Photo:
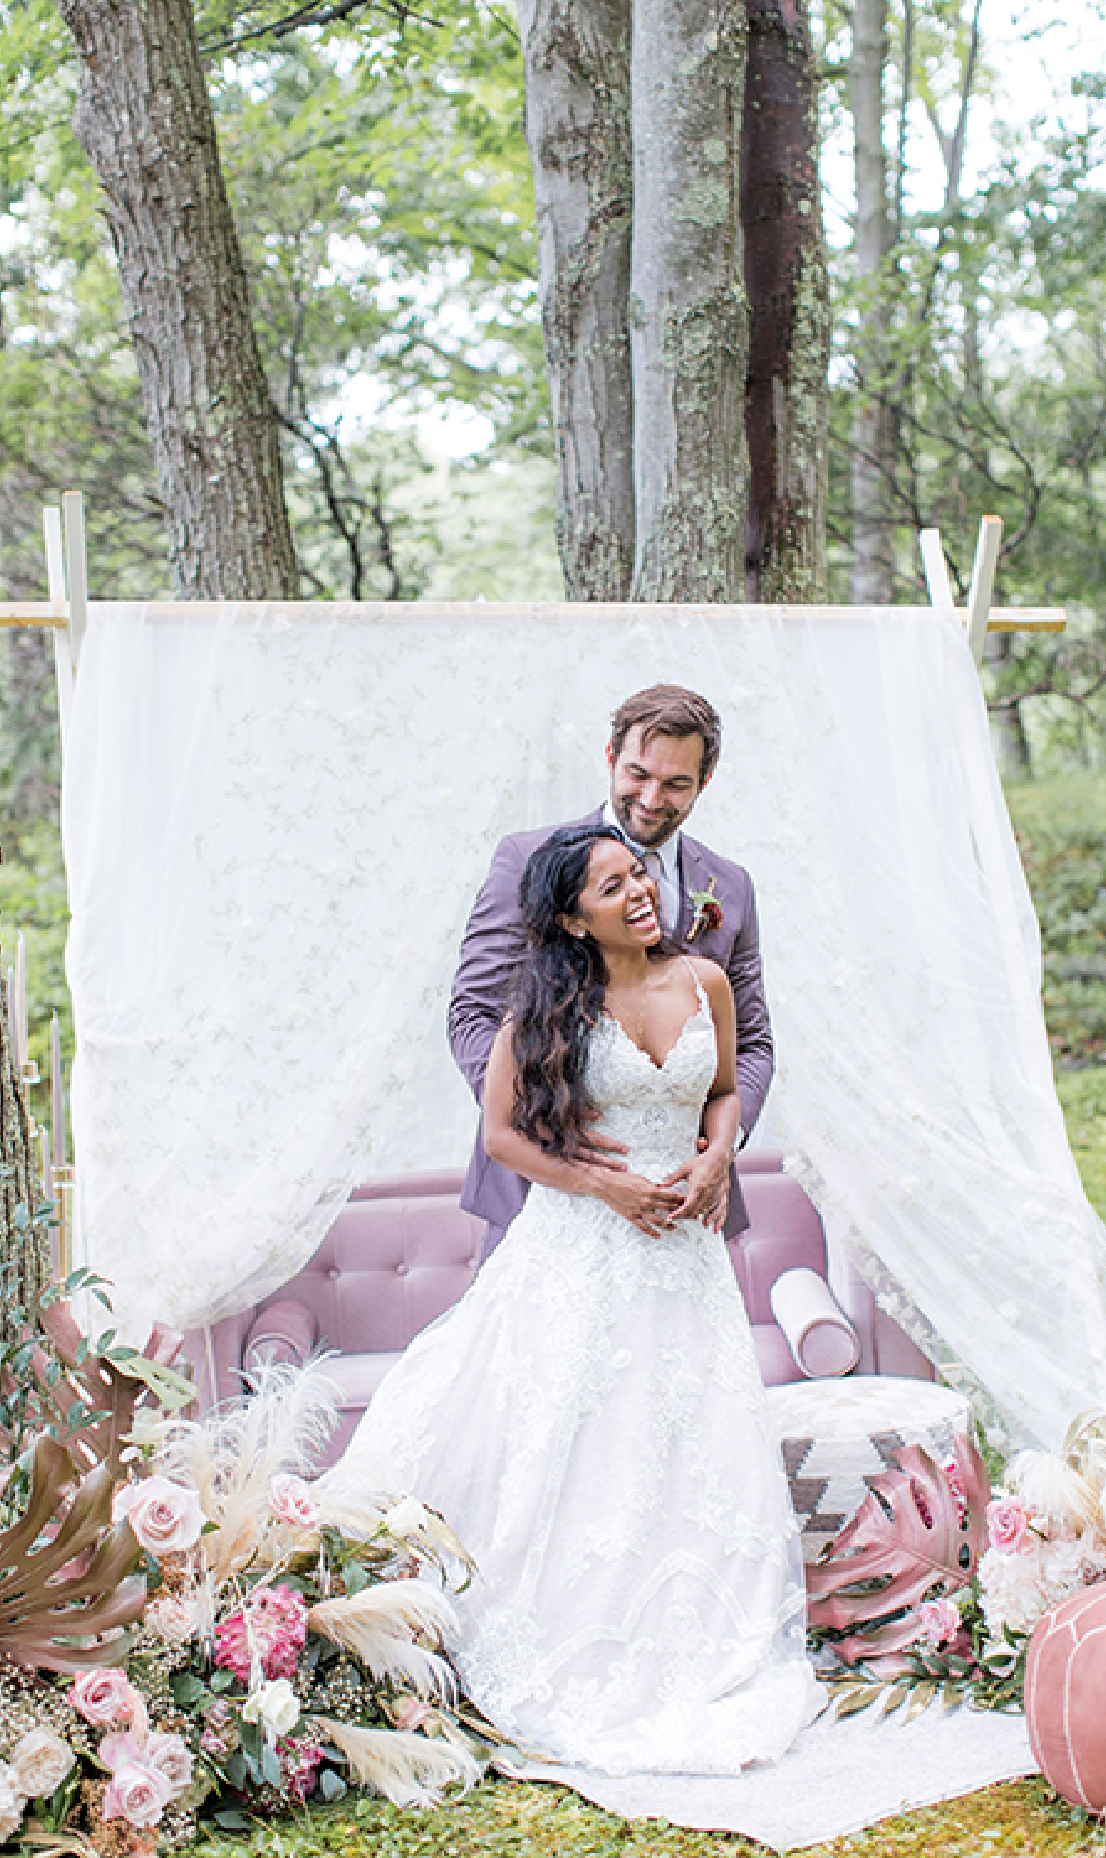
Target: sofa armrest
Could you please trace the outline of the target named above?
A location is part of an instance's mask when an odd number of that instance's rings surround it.
[[[856,1368],[860,1353],[858,1338],[851,1324],[836,1302],[825,1280],[812,1269],[799,1267],[782,1273],[771,1286],[770,1303],[773,1316],[786,1338],[797,1365],[808,1378],[830,1378],[846,1375]]]
[[[256,1318],[246,1336],[242,1354],[242,1367],[247,1376],[266,1366],[285,1364],[302,1367],[309,1358],[319,1336],[315,1318],[302,1302],[295,1299],[282,1299],[267,1305]]]

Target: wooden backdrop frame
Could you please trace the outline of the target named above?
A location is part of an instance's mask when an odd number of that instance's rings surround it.
[[[48,585],[48,601],[0,603],[0,627],[50,628],[55,632],[59,676],[63,675],[60,646],[68,642],[66,671],[75,676],[89,616],[106,605],[143,606],[152,620],[179,621],[213,612],[229,603],[200,601],[136,602],[93,602],[88,596],[83,497],[80,492],[64,492],[61,507],[49,506],[43,512]],[[952,612],[960,615],[975,664],[981,665],[986,632],[1060,632],[1067,626],[1065,608],[993,607],[991,603],[1003,525],[998,515],[982,517],[967,603],[962,609],[955,606],[938,529],[923,530],[919,538],[930,606],[884,608],[822,605],[780,606],[776,611],[841,619],[862,612]],[[428,620],[486,621],[495,617],[498,603],[384,602],[334,602],[346,615],[380,619],[393,616],[401,604]],[[235,602],[247,615],[262,610],[291,618],[323,602],[253,602]],[[590,611],[588,605],[546,602],[530,604],[548,618]],[[735,617],[762,609],[738,605],[712,605],[712,612]],[[639,609],[629,604],[621,608],[603,607],[604,611],[623,610],[630,614]],[[520,602],[506,603],[516,615]]]

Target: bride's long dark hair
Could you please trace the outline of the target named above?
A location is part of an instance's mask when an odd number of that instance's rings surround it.
[[[618,831],[602,824],[558,829],[529,857],[520,886],[520,904],[529,947],[517,976],[512,1004],[512,1047],[517,1076],[510,1124],[545,1150],[571,1158],[579,1152],[590,1124],[592,1107],[584,1084],[589,1037],[601,1014],[608,973],[600,949],[590,934],[575,938],[562,926],[561,919],[575,914],[586,882],[593,847],[604,839],[625,843]],[[665,941],[649,953],[669,952]]]

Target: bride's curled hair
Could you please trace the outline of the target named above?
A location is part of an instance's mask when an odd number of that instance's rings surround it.
[[[591,936],[572,937],[560,920],[575,913],[586,882],[592,849],[603,838],[623,842],[619,833],[605,825],[557,829],[529,858],[520,886],[520,904],[529,947],[517,978],[512,1005],[512,1047],[517,1075],[511,1125],[546,1151],[572,1158],[578,1153],[592,1117],[584,1077],[590,1034],[600,1015],[608,974],[600,950]]]

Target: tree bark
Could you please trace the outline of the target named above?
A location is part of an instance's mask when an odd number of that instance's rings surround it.
[[[741,217],[750,326],[745,421],[749,462],[748,511],[746,525],[746,595],[758,601],[812,601],[826,597],[826,541],[827,373],[829,349],[829,304],[817,174],[814,70],[809,28],[802,0],[749,0],[749,41],[742,134]]]
[[[635,598],[670,601],[734,601],[743,598],[747,469],[744,414],[748,339],[747,307],[739,263],[738,156],[746,55],[746,18],[742,0],[636,0],[632,74],[634,170],[631,319],[635,413],[636,556]]]
[[[73,126],[103,186],[170,535],[171,559],[178,588],[185,596],[215,598],[295,597],[299,581],[285,505],[276,422],[251,320],[245,271],[223,179],[191,7],[187,0],[59,0],[60,12],[76,42],[83,70]]]
[[[0,1290],[0,1344],[14,1343],[29,1316],[37,1313],[39,1299],[50,1278],[43,1228],[33,1218],[42,1198],[35,1173],[29,1122],[9,1040],[9,1016],[5,985],[0,981]]]
[[[634,556],[633,401],[628,313],[631,232],[630,69],[633,0],[518,0],[526,73],[526,129],[533,167],[540,246],[539,282],[545,349],[559,465],[558,546],[569,600],[624,600],[630,597]]]
[[[892,462],[887,383],[887,345],[888,325],[886,260],[893,246],[887,187],[887,166],[883,138],[883,77],[887,53],[888,0],[854,0],[849,81],[854,127],[856,210],[855,264],[863,304],[858,345],[858,393],[852,433],[851,487],[853,543],[851,595],[855,604],[889,604],[892,596],[892,559],[890,515]]]

